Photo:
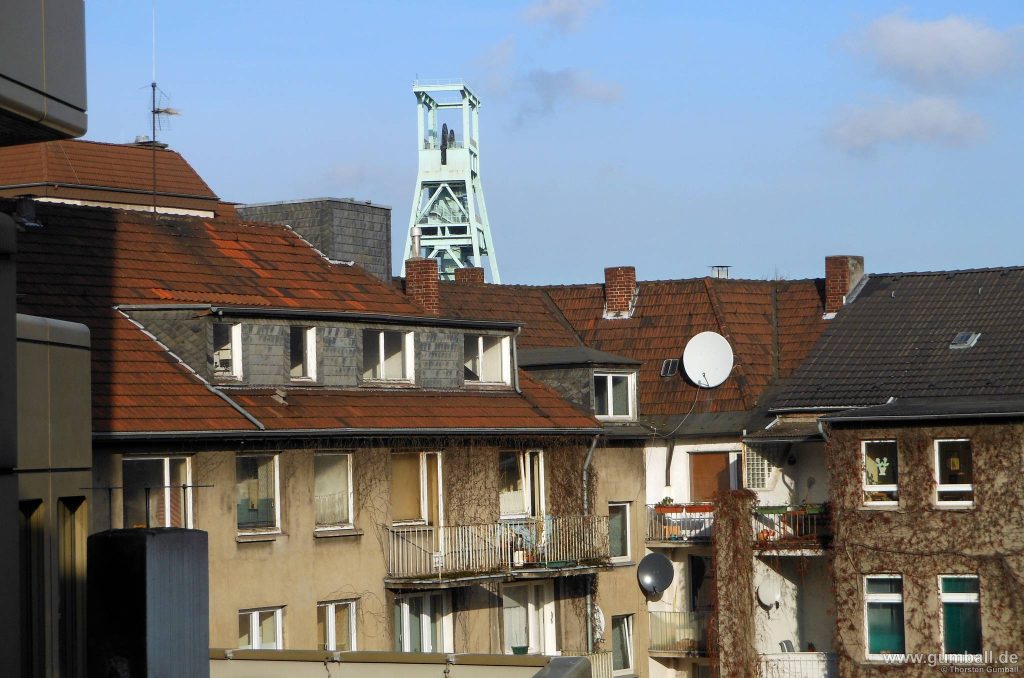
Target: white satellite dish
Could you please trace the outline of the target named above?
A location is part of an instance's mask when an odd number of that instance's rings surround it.
[[[775,606],[781,600],[781,588],[778,582],[773,580],[768,580],[757,586],[757,596],[760,603],[764,606],[770,608]]]
[[[684,350],[682,360],[685,373],[691,382],[701,387],[710,388],[719,386],[727,379],[733,367],[734,359],[732,348],[724,337],[714,332],[706,331],[698,334],[689,340]]]

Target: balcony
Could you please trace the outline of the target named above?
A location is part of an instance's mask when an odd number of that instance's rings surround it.
[[[766,654],[761,654],[761,670],[760,675],[764,678],[834,678],[838,675],[836,657],[834,653],[828,652],[788,652],[790,653]]]
[[[828,545],[831,540],[831,526],[827,506],[823,504],[794,506],[764,506],[756,508],[751,518],[755,549],[773,550],[820,551]]]
[[[650,629],[649,650],[650,656],[701,656],[707,653],[707,633],[710,620],[710,612],[670,612],[650,612]]]
[[[713,528],[713,505],[705,503],[693,503],[691,504],[661,505],[648,505],[647,510],[647,541],[649,546],[676,546],[687,543],[707,543],[711,540]]]
[[[554,570],[605,565],[610,557],[607,516],[547,516],[539,519],[520,519],[481,524],[445,526],[403,526],[383,527],[386,538],[386,564],[388,577],[395,579],[422,578],[452,579],[535,570]]]
[[[591,652],[593,653],[567,651],[569,652],[562,653],[566,656],[574,656],[585,657],[591,662],[591,674],[592,678],[613,678],[613,656],[611,651]]]

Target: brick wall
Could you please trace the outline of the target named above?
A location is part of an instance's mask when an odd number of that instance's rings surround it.
[[[413,258],[406,261],[406,270],[405,291],[412,301],[420,306],[428,313],[432,315],[440,315],[438,260],[434,259]]]
[[[825,308],[825,313],[836,313],[845,303],[845,298],[864,275],[864,258],[859,256],[835,255],[826,257],[825,268],[826,303]]]
[[[483,267],[468,267],[464,268],[457,268],[455,271],[455,284],[468,285],[484,284],[485,280],[485,273]]]
[[[636,289],[636,277],[635,268],[630,266],[605,268],[605,295],[606,315],[611,316],[629,316],[630,308]]]

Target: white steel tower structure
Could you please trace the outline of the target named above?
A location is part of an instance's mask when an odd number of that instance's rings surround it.
[[[451,280],[457,268],[484,266],[483,257],[487,258],[491,282],[501,283],[479,173],[479,100],[464,82],[417,81],[412,88],[417,101],[417,118],[419,163],[406,246],[406,257],[437,258],[441,279]],[[446,117],[445,110],[452,123],[443,122],[438,130],[439,116]],[[461,111],[461,136],[455,133]]]

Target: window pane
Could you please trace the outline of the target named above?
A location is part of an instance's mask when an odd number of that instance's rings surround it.
[[[396,332],[384,332],[384,379],[406,379],[404,352],[403,352],[405,336],[404,333]]]
[[[515,654],[524,654],[528,651],[529,641],[529,633],[527,613],[527,596],[530,588],[524,586],[508,586],[503,588],[503,617],[505,652]]]
[[[495,383],[503,381],[502,367],[503,359],[501,346],[502,342],[501,337],[483,336],[483,343],[482,370],[481,377],[482,381]]]
[[[468,381],[480,381],[481,370],[479,350],[479,335],[464,335],[464,356],[465,360],[464,365],[464,378]]]
[[[392,471],[391,494],[392,519],[396,521],[415,520],[423,520],[421,504],[421,488],[420,455],[416,453],[392,454]]]
[[[314,496],[317,526],[330,526],[351,524],[349,500],[349,464],[350,456],[346,454],[317,454],[314,458]]]
[[[499,497],[500,511],[502,515],[517,515],[525,512],[525,500],[521,462],[521,455],[513,452],[500,452],[499,457]]]
[[[293,378],[303,378],[308,376],[306,366],[306,344],[307,328],[290,326],[290,376]]]
[[[251,630],[251,613],[246,612],[238,614],[238,647],[242,649],[247,649],[252,647]]]
[[[232,374],[231,325],[222,323],[215,323],[213,326],[213,369],[215,374],[228,375]]]
[[[631,669],[629,654],[631,640],[629,631],[628,616],[612,616],[612,641],[613,663],[613,669],[614,671]]]
[[[330,650],[330,640],[328,632],[328,615],[329,605],[317,605],[317,636],[321,644],[319,648],[326,650]]]
[[[380,370],[380,358],[379,343],[380,331],[376,330],[363,330],[363,379],[378,379],[382,378]]]
[[[971,484],[973,480],[973,472],[970,441],[943,441],[938,443],[938,471],[940,484]]]
[[[351,650],[351,604],[334,604],[335,633],[335,649],[338,651],[347,651]]]
[[[606,376],[602,375],[595,375],[594,382],[595,414],[606,416],[609,414],[608,389],[608,380]]]
[[[893,440],[884,442],[868,442],[864,444],[865,457],[864,461],[865,469],[865,486],[880,485],[898,485],[898,464],[897,445]],[[898,496],[896,490],[866,490],[865,501],[896,501]]]
[[[276,528],[274,460],[273,456],[237,456],[236,460],[237,508],[238,529]]]
[[[609,525],[608,529],[611,553],[611,557],[623,557],[628,556],[629,550],[628,546],[627,507],[623,505],[609,505]]]
[[[980,605],[976,603],[943,603],[944,651],[950,653],[979,654],[981,650],[981,638]]]
[[[435,594],[430,596],[429,633],[429,640],[430,646],[426,650],[434,652],[440,652],[443,648],[442,642],[443,610],[442,598],[440,594]]]
[[[276,611],[260,611],[258,614],[258,619],[261,649],[282,649],[277,646],[277,616]]]
[[[943,577],[941,580],[941,589],[943,593],[979,593],[979,579],[976,577]]]
[[[902,579],[899,577],[868,577],[866,583],[866,592],[869,594],[881,593],[882,594],[897,594],[902,593]]]
[[[422,643],[422,628],[423,598],[416,596],[408,598],[409,634],[409,651],[414,652],[420,652],[424,651]]]
[[[882,603],[868,602],[867,607],[867,614],[869,654],[902,654],[904,650],[903,607],[902,603]]]
[[[629,380],[627,376],[612,376],[613,406],[613,410],[612,414],[616,416],[629,416],[629,388],[628,384]]]
[[[125,528],[163,527],[165,522],[164,513],[164,458],[151,459],[153,460],[133,459],[124,459],[122,466],[124,520],[123,524]],[[149,521],[147,525],[147,511],[146,488],[149,488],[149,499],[148,510]]]
[[[189,496],[189,490],[185,487],[188,483],[188,460],[181,458],[170,458],[169,463],[169,470],[170,474],[169,483],[170,527],[186,527],[188,518],[187,514],[188,508],[187,503]]]

